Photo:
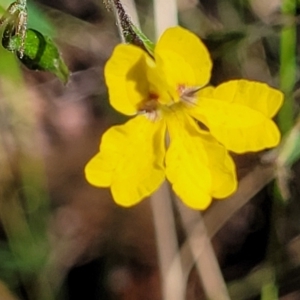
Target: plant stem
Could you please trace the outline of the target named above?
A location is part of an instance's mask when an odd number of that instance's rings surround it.
[[[192,253],[195,265],[202,283],[203,288],[207,298],[211,300],[228,300],[230,299],[225,282],[222,275],[220,268],[208,235],[206,229],[201,213],[188,208],[178,198],[177,204],[181,219],[187,235],[187,242]]]
[[[154,14],[156,38],[158,39],[161,34],[168,28],[174,26],[178,25],[178,21],[177,14],[178,16],[177,5],[177,1],[173,0],[154,0]]]
[[[172,207],[172,201],[167,182],[165,182],[156,193],[151,196],[151,200],[156,236],[159,261],[160,268],[162,279],[162,291],[164,300],[181,300],[185,299],[185,281],[183,277],[181,262],[180,260],[174,260],[179,251],[177,241],[176,229],[173,210]]]
[[[296,0],[283,0],[282,6],[281,10],[284,17],[285,24],[282,29],[281,33],[280,46],[280,88],[284,93],[286,97],[283,105],[279,113],[278,118],[278,124],[283,134],[287,133],[292,127],[294,122],[293,107],[293,98],[292,94],[296,80],[296,23],[294,19],[296,11]]]
[[[168,184],[165,182],[159,192],[164,195],[159,199],[157,193],[152,196],[152,207],[157,238],[157,244],[160,261],[160,265],[163,284],[163,300],[185,299],[185,282],[182,270],[181,260],[175,259],[179,251],[177,240],[177,237],[171,196],[168,188]],[[177,4],[176,0],[154,0],[154,20],[156,36],[156,40],[158,40],[159,36],[169,27],[177,25]],[[168,137],[167,136],[166,146],[169,142]]]

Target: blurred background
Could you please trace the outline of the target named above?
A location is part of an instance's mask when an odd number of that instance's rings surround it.
[[[9,52],[1,47],[0,54],[0,299],[53,300],[93,299],[122,300],[162,300],[154,229],[149,199],[133,208],[124,209],[115,205],[108,190],[92,188],[85,180],[83,170],[88,160],[97,152],[101,136],[106,129],[115,124],[122,123],[126,119],[110,108],[103,76],[103,68],[113,49],[120,41],[114,16],[100,0],[37,0],[28,2],[28,27],[36,29],[53,38],[71,73],[69,82],[65,85],[49,73],[28,70]],[[300,300],[300,165],[296,162],[284,177],[285,187],[289,193],[288,200],[283,201],[274,188],[274,182],[267,184],[238,210],[229,209],[227,222],[212,234],[212,242],[232,299],[271,299]],[[299,2],[289,1],[295,7],[293,16],[282,13],[282,0],[178,0],[179,23],[201,37],[211,52],[214,66],[211,83],[215,85],[230,79],[243,78],[265,82],[276,88],[282,87],[283,49],[282,32],[285,27],[292,27],[297,34]],[[285,91],[293,101],[293,112],[286,120],[293,123],[298,111],[298,35],[290,44],[295,47],[291,76],[287,80],[293,86]],[[135,0],[142,30],[154,40],[153,3],[149,0]],[[234,155],[240,180],[253,177],[252,172],[260,163],[262,153],[256,154]],[[197,272],[192,268],[188,282],[186,299],[205,299]],[[183,244],[185,236],[179,220],[177,225],[178,239]],[[0,0],[2,14],[12,2],[8,0]],[[216,201],[203,216],[220,203]],[[212,226],[218,225],[219,219],[213,219]]]

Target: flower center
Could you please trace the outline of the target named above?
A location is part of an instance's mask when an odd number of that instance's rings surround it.
[[[159,114],[159,105],[162,109],[162,105],[163,104],[159,103],[159,93],[149,92],[148,97],[143,101],[139,107],[138,112],[140,114],[145,114],[147,118],[154,121],[158,118]],[[188,104],[195,104],[197,99],[196,94],[201,88],[199,87],[188,87],[184,84],[180,84],[179,86],[178,84],[177,90],[179,97],[177,101],[170,96],[170,104],[165,104],[166,107],[170,107],[176,104],[177,103],[182,102]]]

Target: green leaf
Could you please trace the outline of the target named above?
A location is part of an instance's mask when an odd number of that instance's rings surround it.
[[[25,42],[24,53],[22,58],[18,50],[20,49],[21,41],[20,37],[16,35],[12,35],[13,30],[9,24],[5,29],[2,39],[2,44],[4,48],[10,51],[15,52],[20,61],[28,68],[32,70],[45,71],[51,72],[55,75],[65,84],[66,84],[69,78],[69,70],[62,58],[56,46],[52,40],[38,31],[33,29],[27,29]]]

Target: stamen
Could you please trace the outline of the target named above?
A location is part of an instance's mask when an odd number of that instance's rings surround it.
[[[185,102],[191,104],[195,104],[197,98],[196,97],[196,93],[202,88],[200,87],[187,87],[184,85],[180,85],[178,86],[178,90],[180,97],[180,99]]]
[[[138,111],[138,114],[145,114],[148,119],[152,121],[153,121],[157,120],[158,116],[158,109],[157,111],[158,105],[158,100],[159,96],[157,94],[153,93],[150,92],[148,96],[147,100],[143,101]]]

